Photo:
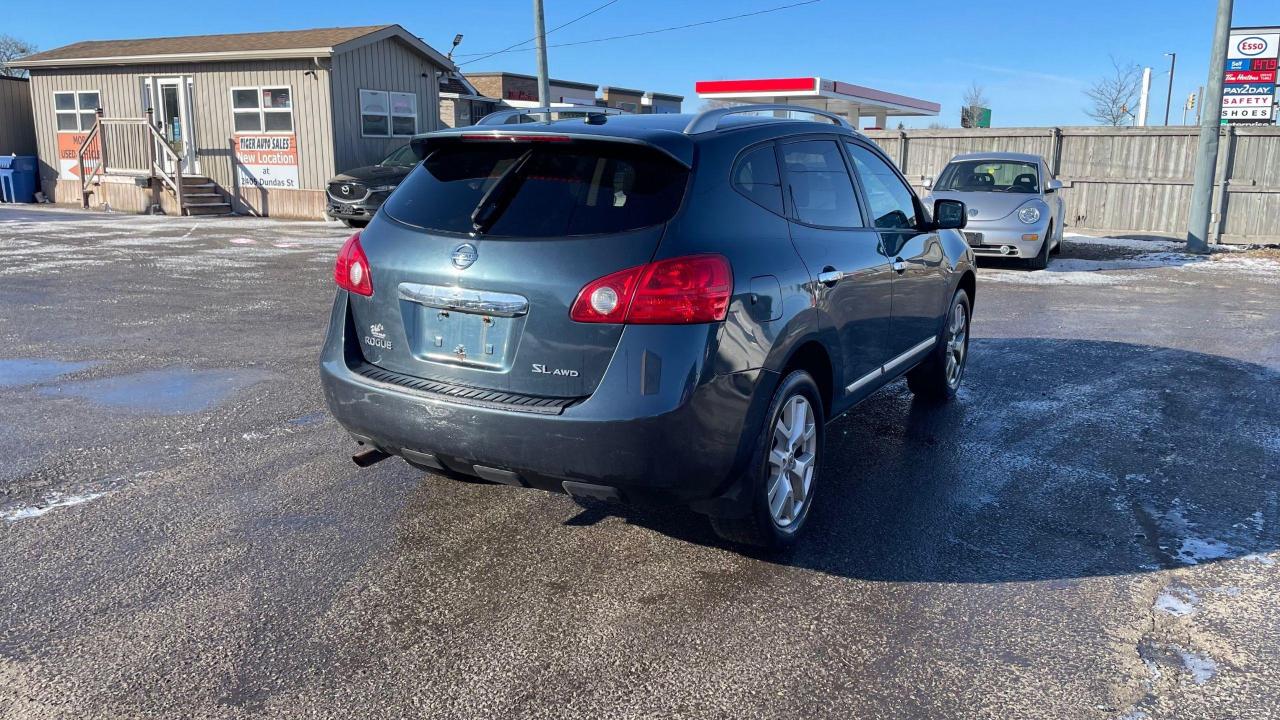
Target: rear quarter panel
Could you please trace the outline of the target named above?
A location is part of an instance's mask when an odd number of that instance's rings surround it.
[[[670,222],[656,257],[660,258],[699,253],[720,253],[730,260],[734,277],[733,295],[725,323],[720,325],[710,368],[716,375],[757,368],[780,369],[788,349],[818,325],[809,288],[811,277],[791,243],[787,220],[760,206],[731,187],[730,174],[739,153],[759,143],[746,133],[728,133],[698,144],[691,190],[681,211]]]

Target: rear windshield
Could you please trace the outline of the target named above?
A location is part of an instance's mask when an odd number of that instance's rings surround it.
[[[657,151],[615,143],[587,143],[458,142],[437,147],[402,183],[382,207],[390,216],[404,223],[437,232],[468,233],[473,231],[472,213],[490,189],[526,152],[530,155],[501,189],[509,198],[495,218],[489,218],[487,235],[515,237],[546,237],[623,232],[667,222],[678,208],[687,182],[688,170]]]

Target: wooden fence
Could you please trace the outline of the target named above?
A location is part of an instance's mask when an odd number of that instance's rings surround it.
[[[919,192],[928,176],[935,178],[954,155],[972,152],[1008,151],[1043,155],[1056,177],[1062,180],[1069,227],[1083,230],[1132,234],[1155,233],[1185,236],[1199,127],[1067,127],[1049,128],[902,130],[866,131],[867,136],[879,144],[896,162]],[[1224,243],[1280,243],[1280,128],[1263,126],[1223,127],[1212,205],[1210,240]]]

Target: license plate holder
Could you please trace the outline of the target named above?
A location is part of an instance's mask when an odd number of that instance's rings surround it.
[[[428,359],[439,362],[495,369],[504,367],[513,327],[513,319],[450,309],[425,308],[421,309],[425,317],[421,326],[424,334],[425,354]]]
[[[528,307],[527,300],[521,296],[505,293],[493,293],[440,286],[403,283],[399,286],[402,314],[409,322],[408,332],[414,356],[439,363],[493,370],[509,370],[513,350]]]
[[[984,234],[979,232],[965,232],[964,235],[967,241],[970,246],[980,246],[984,244]]]

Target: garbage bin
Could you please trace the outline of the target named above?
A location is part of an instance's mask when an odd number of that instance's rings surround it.
[[[8,203],[31,203],[35,201],[36,184],[36,168],[37,160],[35,156],[11,156],[0,156],[0,201]]]

